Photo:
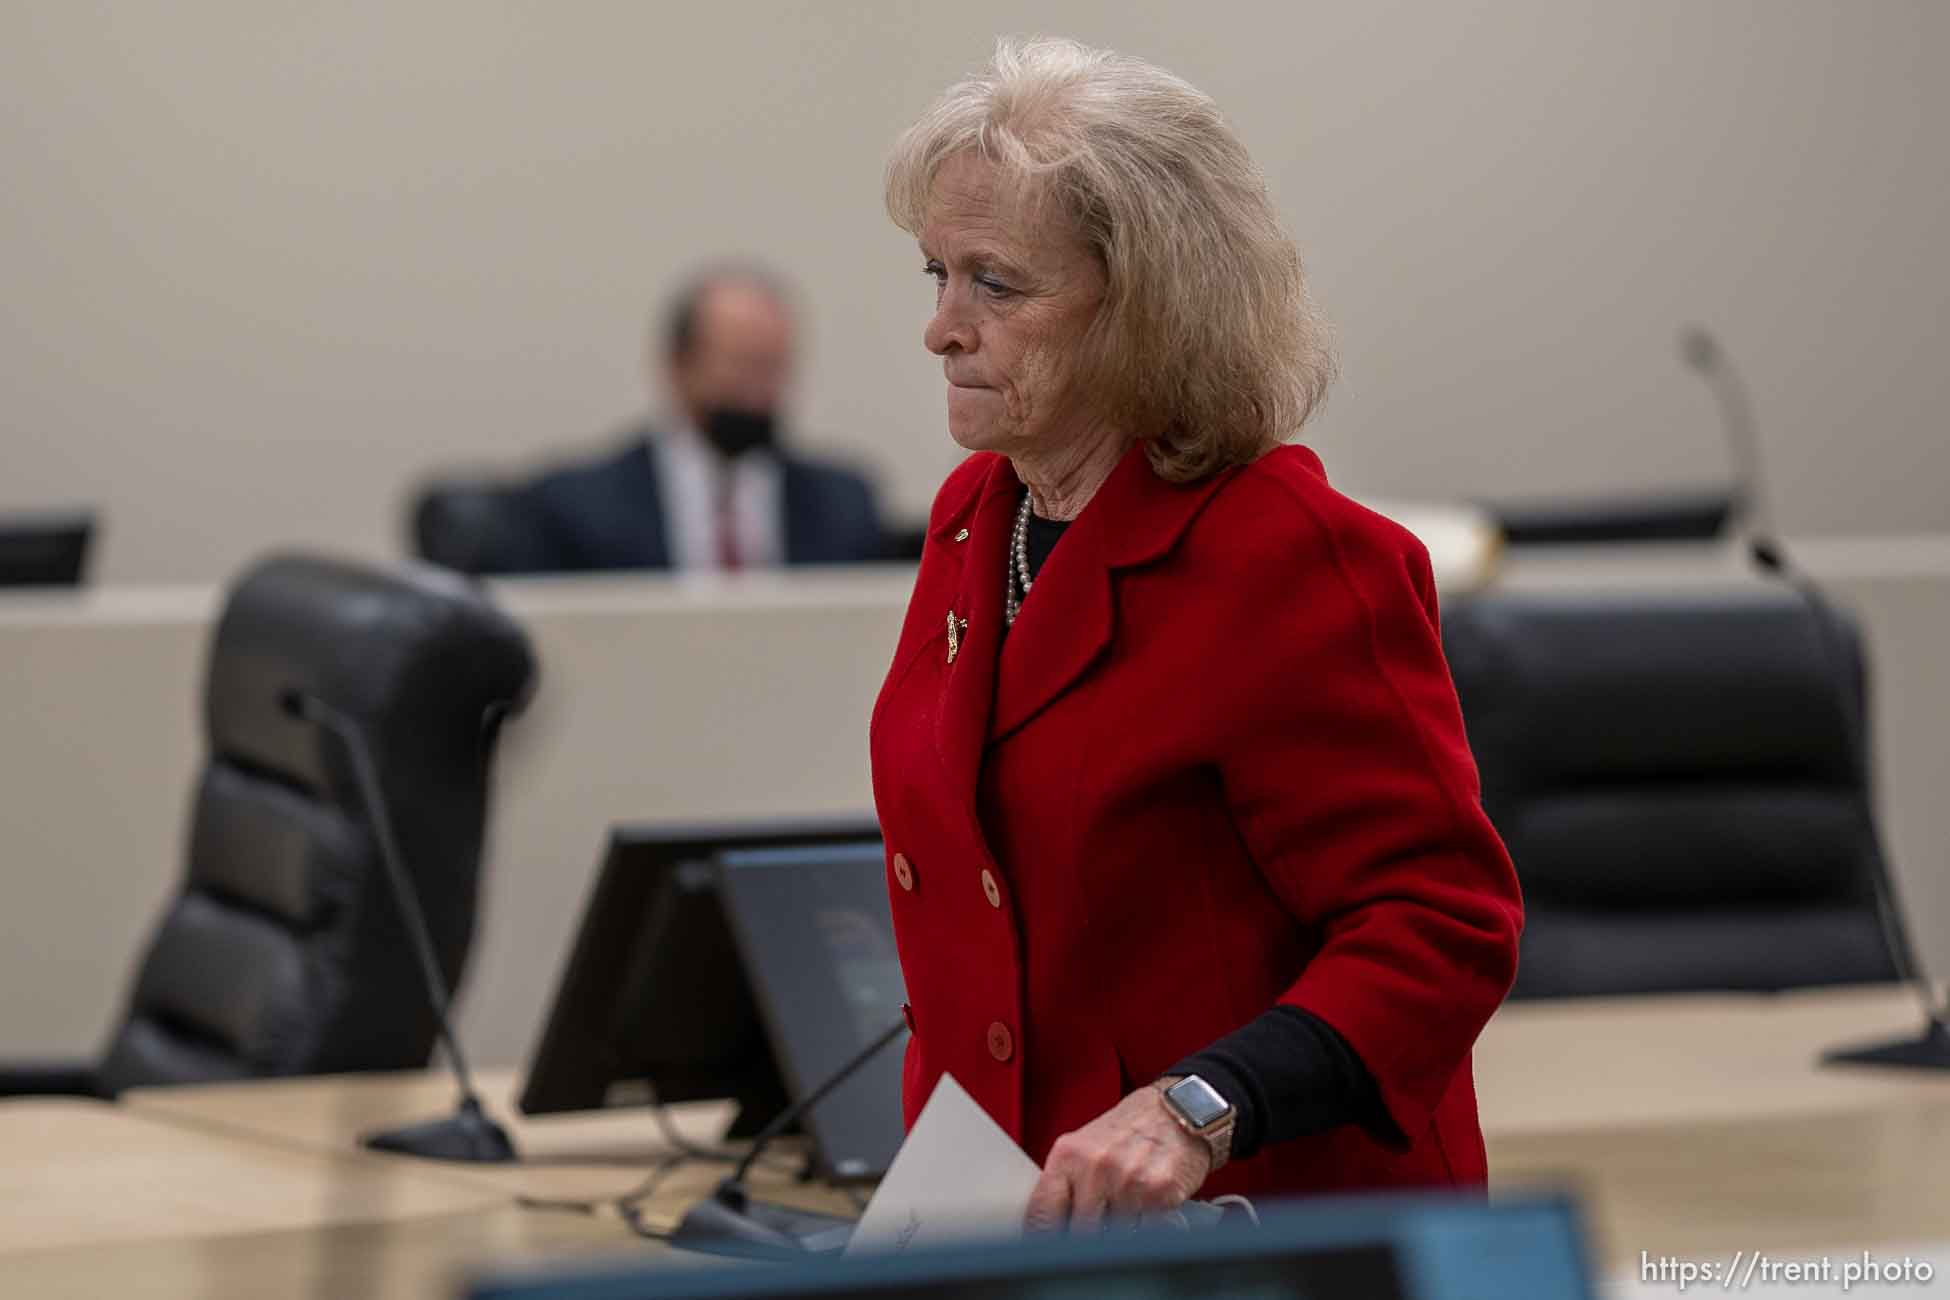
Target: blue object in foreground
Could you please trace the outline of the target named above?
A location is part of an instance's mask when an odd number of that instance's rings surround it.
[[[1475,1197],[1377,1196],[1261,1207],[1259,1227],[1229,1222],[1206,1231],[1044,1237],[917,1252],[702,1269],[664,1260],[563,1267],[503,1275],[474,1285],[470,1300],[710,1300],[721,1297],[786,1298],[859,1296],[885,1300],[953,1300],[1028,1295],[1047,1300],[1104,1296],[1282,1298],[1386,1300],[1478,1300],[1515,1296],[1533,1300],[1589,1300],[1594,1295],[1577,1213],[1568,1198],[1546,1197],[1488,1201]]]

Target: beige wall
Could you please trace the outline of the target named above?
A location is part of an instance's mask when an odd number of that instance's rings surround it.
[[[804,286],[814,339],[799,412],[808,440],[875,461],[900,507],[919,511],[948,464],[936,372],[917,345],[928,298],[910,245],[881,215],[876,188],[885,148],[901,125],[1004,30],[1057,30],[1156,58],[1214,93],[1262,160],[1343,336],[1348,375],[1313,436],[1344,484],[1393,497],[1532,492],[1710,479],[1723,469],[1710,401],[1673,360],[1674,326],[1695,319],[1716,328],[1751,379],[1789,531],[1950,529],[1950,370],[1942,363],[1950,189],[1940,158],[1950,87],[1937,65],[1950,38],[1950,7],[1928,3],[1403,3],[1131,5],[1100,0],[997,0],[984,5],[434,1],[297,6],[206,0],[170,5],[18,0],[0,7],[0,393],[0,509],[81,500],[108,511],[100,575],[113,580],[213,580],[275,541],[392,551],[402,492],[419,473],[458,461],[517,462],[602,435],[641,405],[638,351],[648,306],[694,258],[733,252],[768,256]]]

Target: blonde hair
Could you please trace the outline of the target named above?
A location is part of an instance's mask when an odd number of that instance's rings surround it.
[[[1153,470],[1169,481],[1191,481],[1254,458],[1297,431],[1322,401],[1336,370],[1330,330],[1309,297],[1298,251],[1279,223],[1261,173],[1209,97],[1183,80],[1143,60],[1067,40],[1004,38],[984,73],[953,85],[901,136],[886,167],[885,202],[896,225],[917,235],[928,216],[935,177],[948,160],[972,152],[995,167],[998,192],[1014,196],[1021,211],[1051,206],[1101,258],[1107,277],[1106,297],[1086,339],[1080,374],[1106,415],[1145,438]]]

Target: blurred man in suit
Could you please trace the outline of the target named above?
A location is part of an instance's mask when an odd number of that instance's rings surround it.
[[[885,542],[874,493],[866,479],[851,470],[793,454],[780,443],[781,412],[795,362],[795,326],[782,284],[761,269],[723,266],[698,275],[673,301],[662,335],[652,342],[651,371],[662,379],[670,415],[632,430],[623,446],[604,458],[556,468],[531,482],[500,492],[495,543],[463,568],[481,572],[535,572],[640,569],[723,572],[782,565],[851,563],[881,558]],[[453,563],[428,544],[423,523],[422,550],[431,558]]]

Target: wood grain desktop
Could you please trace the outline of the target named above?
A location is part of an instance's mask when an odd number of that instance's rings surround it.
[[[524,1208],[516,1197],[610,1198],[629,1190],[670,1149],[654,1119],[640,1111],[523,1120],[507,1104],[518,1080],[501,1070],[483,1077],[489,1104],[510,1127],[525,1159],[515,1166],[456,1166],[363,1152],[355,1143],[364,1131],[441,1113],[453,1103],[452,1084],[436,1073],[293,1080],[135,1091],[120,1105],[65,1101],[0,1102],[0,1292],[25,1295],[304,1296],[453,1294],[466,1274],[498,1263],[668,1252],[674,1267],[688,1259],[635,1235],[614,1213],[579,1214]],[[1823,1048],[1916,1030],[1921,1014],[1909,990],[1879,987],[1768,996],[1687,996],[1516,1004],[1498,1014],[1478,1046],[1477,1076],[1495,1186],[1572,1185],[1586,1200],[1601,1268],[1623,1277],[1648,1253],[1702,1256],[1748,1250],[1839,1253],[1950,1240],[1950,1078],[1817,1064]],[[682,1165],[643,1206],[647,1224],[666,1227],[723,1175],[723,1165]],[[841,1193],[795,1183],[790,1150],[757,1177],[763,1194],[831,1210],[848,1206]],[[729,1116],[723,1106],[674,1107],[684,1138],[710,1142]]]

